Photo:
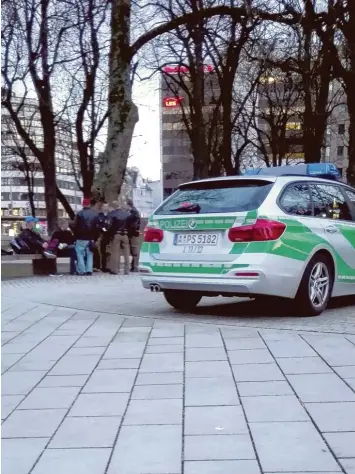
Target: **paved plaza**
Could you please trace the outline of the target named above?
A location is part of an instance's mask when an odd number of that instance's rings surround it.
[[[278,312],[267,302],[264,307],[249,301],[205,298],[194,314],[181,314],[168,307],[162,296],[143,290],[137,276],[122,277],[96,275],[92,277],[61,277],[6,281],[2,283],[2,474],[250,474],[355,473],[355,308],[347,301],[333,302],[329,310],[317,318],[297,318]]]

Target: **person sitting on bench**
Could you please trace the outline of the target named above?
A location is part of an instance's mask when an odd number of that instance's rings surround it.
[[[52,259],[56,257],[54,253],[48,250],[48,244],[34,229],[39,220],[32,216],[28,216],[25,220],[25,228],[21,232],[17,238],[12,241],[11,245],[15,253],[22,254],[36,254],[41,253],[44,257]]]

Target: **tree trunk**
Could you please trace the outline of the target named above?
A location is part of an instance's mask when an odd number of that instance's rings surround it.
[[[63,206],[65,210],[68,214],[70,219],[74,219],[75,215],[75,214],[72,208],[67,199],[57,185],[56,190],[56,196],[59,201]]]
[[[51,159],[47,166],[43,168],[45,199],[46,208],[47,216],[47,222],[48,234],[51,234],[55,229],[57,227],[58,221],[57,196],[56,193],[56,176],[54,162],[53,164]]]
[[[33,190],[29,190],[28,196],[29,198],[29,202],[30,206],[31,214],[33,217],[36,217],[36,210],[34,202],[34,194]]]
[[[95,185],[101,196],[110,201],[117,199],[121,189],[127,164],[134,128],[138,120],[138,110],[132,100],[132,86],[130,74],[130,37],[129,33],[131,8],[130,0],[113,0],[112,4],[111,27],[111,47],[109,63],[109,107],[108,132],[103,164],[98,175],[98,179]]]

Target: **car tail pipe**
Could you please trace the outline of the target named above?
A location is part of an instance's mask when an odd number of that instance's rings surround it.
[[[155,284],[150,284],[150,291],[153,292],[161,292],[162,290],[160,286],[161,285]]]

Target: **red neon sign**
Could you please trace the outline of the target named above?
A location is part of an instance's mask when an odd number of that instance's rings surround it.
[[[173,108],[171,107],[176,107],[183,101],[183,97],[179,97],[167,97],[163,99],[163,106]]]
[[[190,72],[189,71],[189,67],[185,66],[166,66],[163,68],[163,72],[171,74],[186,73]],[[211,65],[204,65],[203,68],[204,72],[212,72],[213,70],[213,66]]]

